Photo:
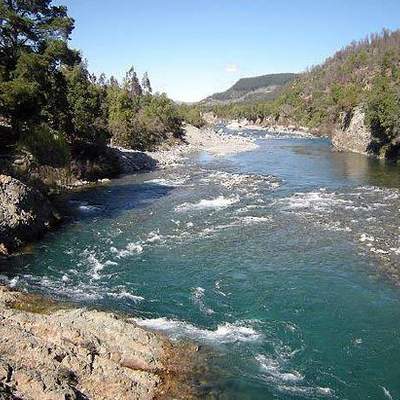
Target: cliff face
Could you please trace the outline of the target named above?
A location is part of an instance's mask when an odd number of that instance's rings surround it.
[[[400,154],[400,138],[396,137],[390,138],[369,126],[365,123],[365,114],[361,107],[357,107],[350,113],[343,113],[340,126],[335,129],[332,134],[332,145],[339,151],[348,151],[367,155],[371,155],[383,159],[398,159]]]
[[[332,135],[332,145],[339,151],[349,151],[364,154],[366,155],[370,153],[371,145],[373,141],[373,137],[370,129],[365,124],[365,115],[360,107],[357,107],[351,115],[347,113],[342,115],[342,121],[341,126],[335,129]]]

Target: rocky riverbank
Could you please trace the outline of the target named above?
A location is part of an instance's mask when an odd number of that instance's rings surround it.
[[[104,312],[84,309],[72,309],[37,296],[16,292],[0,286],[0,399],[43,400],[71,400],[86,399],[101,400],[117,399],[121,400],[180,399],[192,399],[196,397],[191,387],[190,380],[193,369],[193,364],[198,354],[196,346],[189,344],[174,344],[159,334],[147,331],[139,327],[127,318]]]
[[[122,167],[123,173],[128,174],[134,173],[139,171],[148,170],[159,168],[163,169],[180,164],[185,157],[194,152],[207,152],[219,156],[246,151],[252,150],[258,146],[250,139],[219,132],[212,128],[197,128],[187,124],[184,128],[185,133],[183,142],[163,146],[159,150],[152,152],[142,152],[118,148],[114,148],[119,157]]]
[[[296,125],[282,125],[262,122],[262,121],[251,122],[246,119],[241,120],[232,120],[227,122],[227,128],[234,130],[248,129],[253,130],[259,130],[266,131],[274,133],[280,133],[303,136],[323,136],[321,133],[311,130],[305,127],[300,127]]]
[[[54,226],[60,219],[57,213],[49,201],[37,190],[25,184],[18,180],[5,175],[0,175],[0,254],[6,255],[14,251],[26,243],[36,240],[47,230]]]
[[[6,255],[11,253],[25,244],[37,239],[58,222],[59,218],[55,209],[43,193],[26,183],[7,175],[0,175],[0,254]],[[187,125],[185,129],[184,141],[171,144],[153,152],[143,152],[113,147],[109,147],[106,153],[113,165],[111,178],[115,173],[117,164],[120,174],[132,174],[140,171],[153,170],[159,168],[167,168],[181,163],[188,154],[194,152],[205,151],[218,155],[222,155],[244,151],[249,151],[257,146],[250,139],[219,133],[212,129],[200,129]],[[90,164],[80,161],[79,171],[81,171],[80,175],[72,180],[64,181],[52,179],[52,183],[64,190],[85,186],[109,180],[103,173],[106,169],[106,158],[102,157],[102,168],[98,167],[95,160],[91,160]],[[47,175],[55,175],[54,168],[49,171],[42,169],[43,179],[39,179],[42,185],[46,184]],[[94,172],[98,170],[102,172],[98,179]],[[85,157],[81,154],[76,158],[81,160]],[[32,173],[26,180],[30,182]],[[90,180],[86,180],[89,176]]]
[[[260,119],[254,122],[247,119],[224,121],[228,128],[233,130],[248,129],[259,130],[257,129],[267,130],[271,132],[293,134],[301,136],[310,136],[327,137],[331,139],[333,150],[341,152],[351,152],[383,159],[398,159],[400,152],[400,139],[396,137],[390,140],[380,132],[375,132],[371,127],[367,125],[365,113],[362,106],[358,106],[352,110],[341,114],[340,120],[334,125],[328,127],[324,126],[313,128],[304,127],[291,120],[283,119],[276,121],[272,118]],[[213,120],[208,114],[208,120]]]

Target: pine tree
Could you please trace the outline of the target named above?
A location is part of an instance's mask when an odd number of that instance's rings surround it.
[[[139,82],[139,80],[133,66],[132,66],[128,72],[126,74],[124,82],[125,89],[128,91],[129,95],[131,98],[135,97],[140,96],[143,94],[143,90]]]
[[[16,0],[0,0],[0,114],[9,120],[13,131],[17,135],[23,131],[28,123],[39,122],[43,117],[43,108],[51,101],[55,106],[59,101],[51,97],[63,95],[54,85],[61,83],[60,68],[62,64],[72,64],[78,61],[79,57],[77,53],[68,48],[67,41],[74,27],[74,20],[68,16],[66,7],[60,6],[51,6],[51,0],[22,1]]]
[[[107,84],[107,79],[105,74],[103,73],[101,73],[98,79],[98,83],[101,87],[105,87]]]
[[[109,79],[108,81],[108,85],[112,87],[119,87],[119,83],[117,79],[112,75]]]
[[[150,94],[152,93],[152,89],[149,77],[147,72],[145,72],[142,78],[142,87],[145,92],[145,93]]]

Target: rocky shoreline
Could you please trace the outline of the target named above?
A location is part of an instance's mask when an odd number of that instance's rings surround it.
[[[173,343],[160,334],[147,331],[127,318],[110,313],[94,310],[69,308],[65,305],[53,302],[36,295],[20,293],[0,285],[0,399],[42,400],[117,399],[123,400],[178,399],[195,399],[196,395],[191,382],[195,360],[199,355],[197,346],[189,343]]]
[[[188,343],[173,343],[161,334],[148,331],[138,326],[129,318],[102,311],[73,308],[36,295],[19,292],[0,285],[0,400],[20,399],[29,400],[135,399],[139,400],[162,399],[192,399],[197,398],[193,383],[195,369],[200,366],[200,355],[196,345]],[[7,256],[27,243],[38,239],[49,229],[58,223],[60,219],[53,205],[41,192],[18,180],[6,175],[0,175],[0,253]],[[131,174],[139,171],[170,167],[181,163],[190,152],[206,151],[218,156],[251,150],[257,146],[249,139],[219,133],[212,129],[199,129],[187,125],[185,143],[147,153],[131,151],[124,149],[112,149],[120,161],[123,173]],[[83,181],[68,187],[73,188],[87,185]]]
[[[12,253],[28,243],[37,240],[49,229],[55,226],[61,220],[55,208],[44,194],[20,180],[7,175],[0,175],[0,254],[7,255]],[[132,174],[140,172],[167,168],[182,163],[183,159],[190,153],[204,151],[217,155],[222,155],[244,151],[248,151],[256,147],[255,143],[248,139],[219,133],[212,129],[200,129],[187,125],[185,129],[184,142],[176,143],[152,152],[144,152],[112,147],[108,147],[113,159],[118,160],[121,174]],[[108,177],[92,181],[77,179],[62,186],[63,190],[74,190],[78,188],[95,185],[109,181]]]
[[[307,136],[326,137],[331,139],[333,150],[340,152],[350,152],[380,159],[386,159],[397,160],[400,152],[400,144],[399,139],[395,138],[388,142],[383,139],[379,133],[373,131],[371,127],[367,126],[366,121],[365,112],[360,105],[349,112],[344,112],[341,114],[340,121],[333,126],[327,127],[310,128],[298,125],[292,121],[283,120],[275,121],[270,118],[253,122],[246,119],[237,120],[223,121],[231,130],[247,129],[260,130],[267,130],[271,132],[292,134],[302,136]],[[214,116],[207,115],[207,120],[215,122],[219,120]]]
[[[185,133],[183,142],[163,147],[156,151],[152,152],[142,152],[118,148],[114,149],[119,153],[119,157],[122,165],[123,174],[128,174],[135,173],[139,171],[155,169],[163,169],[180,164],[189,154],[197,152],[207,152],[214,155],[221,156],[255,149],[258,146],[250,139],[219,132],[212,127],[202,128],[197,128],[188,124],[184,128]]]
[[[252,122],[245,119],[243,120],[233,120],[228,122],[227,127],[232,130],[248,129],[255,130],[259,130],[266,131],[274,133],[281,133],[294,135],[305,136],[323,136],[320,132],[314,131],[309,129],[305,127],[299,127],[295,125],[287,125],[271,124],[267,124],[259,122]]]
[[[0,255],[6,255],[11,253],[27,243],[39,239],[45,232],[53,227],[60,221],[60,217],[50,202],[42,193],[18,180],[6,175],[0,175]]]

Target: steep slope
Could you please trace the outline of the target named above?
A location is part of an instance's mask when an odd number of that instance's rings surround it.
[[[339,150],[347,150],[376,155],[382,158],[397,158],[399,154],[400,130],[400,31],[392,32],[385,30],[380,34],[375,34],[358,42],[354,42],[330,58],[323,64],[302,75],[291,87],[286,90],[278,100],[274,118],[283,121],[290,121],[313,128],[322,129],[331,134],[334,143]]]
[[[220,116],[234,118],[247,118],[268,125],[290,125],[307,128],[333,137],[333,143],[340,150],[346,150],[375,155],[382,158],[398,158],[400,154],[400,30],[394,31],[383,30],[381,34],[373,34],[363,40],[352,43],[329,58],[322,64],[304,73],[284,88],[274,101],[253,102],[253,104],[241,104],[216,106],[213,111]]]
[[[216,104],[227,104],[241,102],[246,102],[262,100],[271,100],[276,98],[283,86],[292,81],[298,76],[292,73],[281,73],[279,74],[270,74],[261,76],[246,78],[242,78],[226,91],[214,94],[203,100],[201,103],[209,105]]]

